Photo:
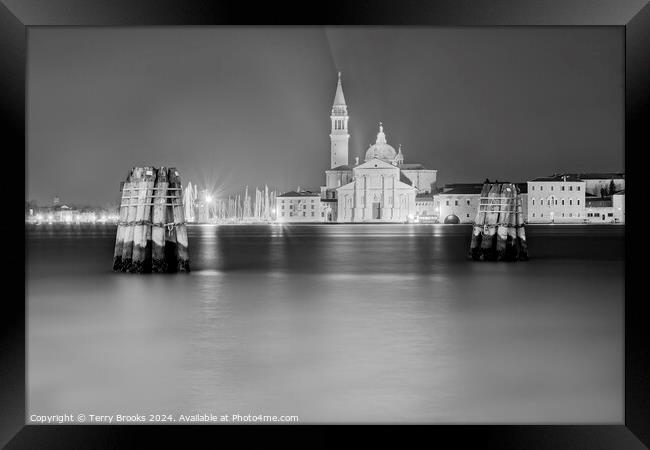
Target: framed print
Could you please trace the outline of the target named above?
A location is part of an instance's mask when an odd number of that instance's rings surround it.
[[[465,1],[316,3],[312,5],[187,2],[1,1],[2,110],[7,138],[5,173],[23,178],[25,246],[20,251],[6,246],[5,265],[16,272],[24,255],[23,289],[6,289],[3,341],[2,443],[9,448],[95,448],[144,446],[157,436],[241,435],[253,427],[273,438],[277,429],[327,434],[334,425],[426,425],[396,430],[500,448],[643,448],[650,443],[647,310],[633,263],[644,247],[636,198],[640,190],[641,155],[648,147],[650,6],[639,0],[596,2]],[[379,439],[392,437],[393,429],[363,428]],[[5,242],[15,243],[11,224],[6,224]]]

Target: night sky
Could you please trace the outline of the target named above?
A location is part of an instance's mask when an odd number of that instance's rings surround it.
[[[289,27],[184,27],[180,28],[33,28],[29,30],[28,96],[27,197],[46,205],[57,194],[63,202],[99,206],[119,199],[119,184],[133,165],[176,166],[184,181],[213,189],[217,196],[264,183],[283,191],[297,188],[318,190],[330,161],[330,110],[336,86],[337,71],[341,71],[350,119],[350,162],[376,140],[377,122],[382,121],[390,145],[402,144],[406,163],[420,162],[438,171],[439,184],[490,179],[521,181],[558,172],[623,171],[624,89],[623,29],[610,27],[555,28]]]

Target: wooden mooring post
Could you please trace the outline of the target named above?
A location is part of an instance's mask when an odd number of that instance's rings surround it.
[[[517,187],[516,212],[516,249],[517,253],[516,260],[528,260],[528,249],[527,244],[524,224],[525,224],[523,213],[523,203],[518,189]]]
[[[154,183],[156,176],[154,167],[144,167],[137,195],[136,218],[135,216],[133,247],[132,262],[129,271],[139,273],[147,272],[151,270],[151,257],[147,258],[147,251],[151,252],[151,218],[152,206],[151,206]]]
[[[113,266],[113,271],[141,273],[154,272],[165,273],[190,270],[187,231],[185,222],[181,178],[176,168],[134,167],[129,174],[123,186],[120,209],[120,219],[117,230]]]
[[[472,237],[470,247],[470,257],[476,260],[480,259],[481,251],[481,245],[483,234],[485,218],[486,212],[484,208],[479,207],[477,210],[477,214],[475,220],[472,233]],[[484,183],[481,192],[480,199],[487,197],[491,187],[490,183]]]
[[[176,269],[180,271],[189,271],[189,262],[188,241],[186,225],[184,214],[181,180],[178,171],[174,168],[170,168],[168,173],[169,185],[169,190],[175,194],[171,199],[173,226],[175,232],[176,248]]]
[[[114,250],[113,271],[122,271],[122,256],[124,245],[124,240],[126,232],[126,228],[128,209],[129,208],[120,206],[118,225],[116,235],[116,241]],[[126,205],[126,196],[130,196],[131,178],[133,170],[132,170],[127,174],[126,181],[122,183],[120,191],[121,191],[121,198],[120,205]]]
[[[470,246],[469,257],[474,260],[495,261],[508,261],[527,260],[528,256],[524,226],[522,202],[518,187],[512,183],[493,183],[485,182],[483,187],[473,228]]]
[[[167,264],[165,256],[165,243],[167,200],[167,191],[168,185],[167,168],[163,167],[158,169],[154,190],[154,201],[152,219],[152,272],[167,272]]]
[[[134,235],[138,201],[138,194],[143,176],[143,168],[138,167],[134,167],[130,177],[131,185],[126,197],[126,203],[122,203],[121,207],[127,208],[127,217],[125,225],[124,242],[122,254],[122,265],[121,270],[127,272],[131,271],[132,257],[133,253]]]
[[[487,198],[486,210],[483,233],[481,244],[481,250],[482,258],[486,260],[496,260],[496,234],[500,210],[501,194],[501,184],[495,183],[491,185]],[[479,203],[479,209],[481,206]]]

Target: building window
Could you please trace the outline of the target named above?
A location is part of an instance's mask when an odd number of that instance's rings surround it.
[[[569,191],[572,191],[573,190],[573,186],[569,186]]]
[[[557,205],[558,203],[557,199],[554,200],[554,205]]]
[[[449,200],[446,200],[446,206],[449,206]]]
[[[551,186],[551,191],[555,190],[554,189],[554,186]]]
[[[561,201],[561,205],[564,206],[565,205],[565,201],[563,198]]]
[[[535,217],[535,213],[533,213],[532,216]]]
[[[541,217],[544,217],[543,213],[541,213]]]
[[[594,213],[594,217],[600,217],[600,213]]]
[[[581,189],[581,187],[579,186],[577,186],[577,191],[580,191]]]
[[[569,213],[569,217],[572,217],[572,213]]]
[[[540,185],[540,190],[543,190],[543,185]]]
[[[470,214],[466,214],[466,217],[469,218],[470,216]]]
[[[533,207],[535,204],[535,200],[533,197],[532,202]]]
[[[315,213],[313,212],[311,212],[311,216],[314,217],[315,215]]]
[[[532,191],[534,191],[535,187],[534,189],[534,184],[531,188]]]
[[[283,213],[282,211],[281,216],[284,217],[285,215],[284,211]]]
[[[470,204],[470,200],[468,200],[470,199],[466,200],[467,205],[469,206]]]
[[[613,213],[608,213],[608,215],[607,213],[608,217],[613,217]]]
[[[314,209],[314,205],[312,203],[311,208],[312,209]]]
[[[458,200],[455,200],[455,206],[458,206]]]
[[[579,198],[577,201],[577,205],[580,205],[580,201]]]
[[[565,186],[561,186],[561,191],[565,191]]]
[[[569,205],[572,205],[572,201],[571,198],[569,201]]]

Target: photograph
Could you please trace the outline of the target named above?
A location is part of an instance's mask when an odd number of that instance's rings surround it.
[[[623,424],[625,420],[625,29],[613,26],[567,27],[388,26],[33,27],[27,31],[25,193],[26,424],[188,424]]]

